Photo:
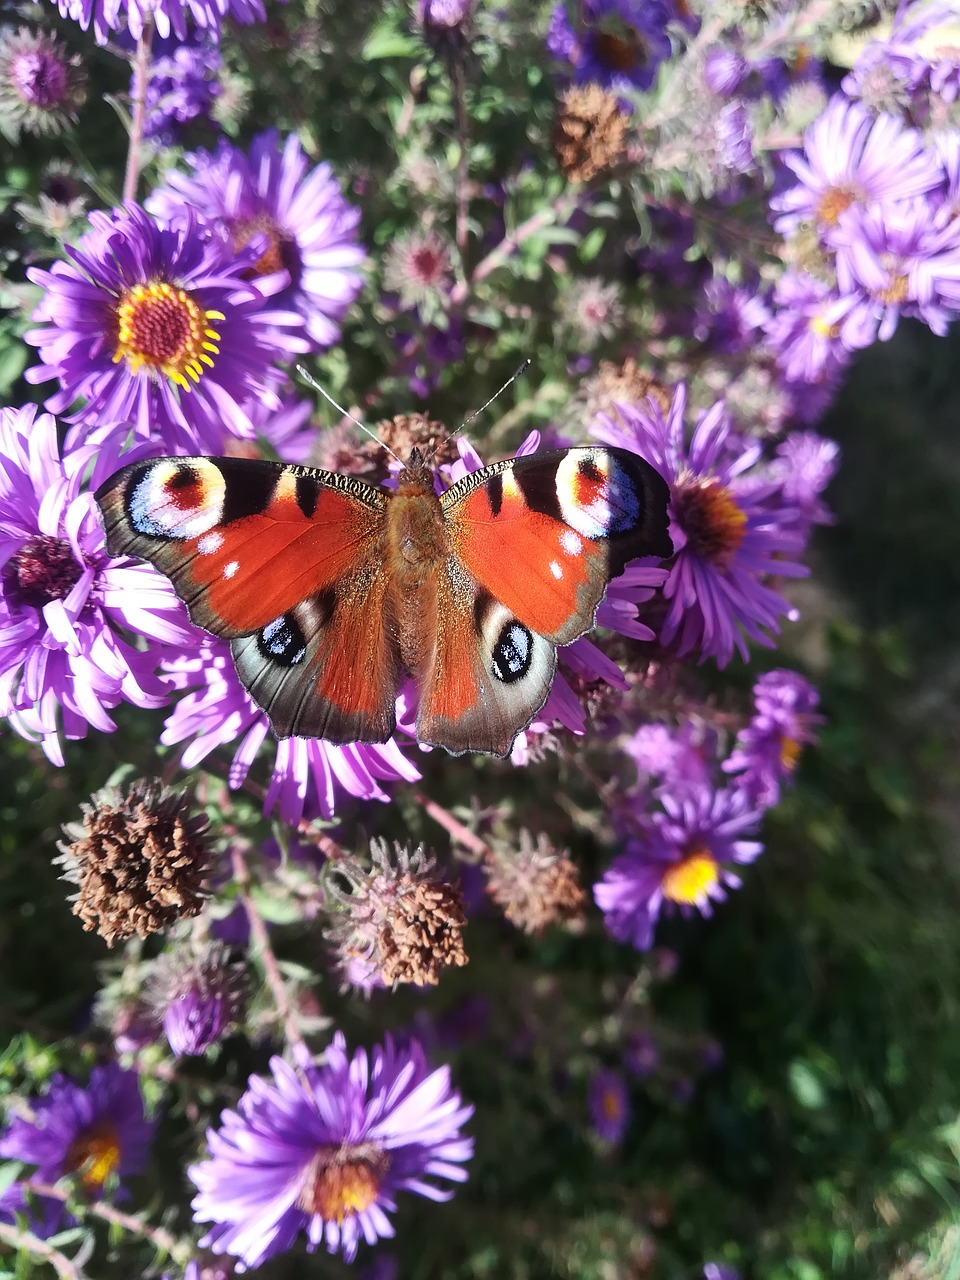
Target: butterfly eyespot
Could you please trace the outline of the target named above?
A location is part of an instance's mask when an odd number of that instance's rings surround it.
[[[185,540],[208,535],[222,520],[226,487],[222,473],[213,463],[199,459],[181,462],[175,459],[164,459],[145,464],[142,470],[134,473],[129,486],[126,506],[128,518],[134,530],[141,535],[178,540]]]
[[[594,541],[634,529],[640,523],[642,504],[641,496],[633,479],[608,451],[598,450],[573,450],[562,459],[556,473],[557,498],[563,520],[578,534]]]
[[[292,667],[302,662],[306,654],[306,641],[301,628],[292,614],[286,614],[266,625],[258,634],[258,643],[263,654],[270,660],[283,666]]]
[[[529,669],[532,659],[533,649],[532,636],[529,630],[514,619],[505,624],[499,635],[492,654],[492,670],[495,677],[500,681],[508,684],[523,677]]]

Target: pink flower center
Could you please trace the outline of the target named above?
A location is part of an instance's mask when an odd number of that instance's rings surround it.
[[[49,51],[34,50],[20,54],[15,60],[12,70],[13,86],[23,101],[35,107],[48,108],[57,106],[64,100],[67,90],[67,73],[63,62]]]
[[[49,535],[37,535],[27,540],[8,562],[4,569],[5,583],[19,603],[40,609],[48,602],[65,598],[83,574],[83,567],[78,561],[70,543],[65,539]]]
[[[691,553],[723,570],[728,568],[746,533],[747,518],[730,489],[715,479],[692,479],[679,482],[673,496],[673,508],[677,520],[687,537],[687,548]]]
[[[365,1211],[376,1201],[388,1166],[388,1156],[379,1148],[370,1143],[352,1146],[345,1144],[339,1148],[322,1148],[308,1165],[297,1201],[298,1207],[307,1214],[317,1214],[326,1221],[341,1223],[347,1218]]]

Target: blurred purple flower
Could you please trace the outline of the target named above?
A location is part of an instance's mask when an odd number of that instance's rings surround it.
[[[755,342],[758,331],[763,328],[770,314],[763,294],[741,285],[736,285],[722,277],[716,276],[704,286],[693,319],[693,336],[700,342],[721,353],[732,354],[742,351]]]
[[[370,1054],[360,1048],[348,1059],[344,1037],[338,1033],[328,1047],[322,1067],[301,1061],[299,1073],[279,1058],[271,1059],[273,1081],[253,1076],[235,1111],[223,1111],[220,1130],[207,1130],[210,1157],[188,1170],[199,1190],[193,1202],[195,1221],[215,1223],[200,1245],[236,1255],[249,1268],[289,1248],[303,1231],[311,1253],[321,1245],[351,1262],[362,1237],[369,1245],[394,1233],[389,1216],[396,1208],[396,1193],[405,1189],[438,1201],[449,1199],[453,1191],[436,1186],[428,1177],[463,1183],[468,1176],[462,1165],[472,1156],[473,1144],[460,1130],[473,1111],[451,1087],[448,1067],[429,1073],[421,1046],[412,1039],[401,1050],[389,1037]]]
[[[244,279],[253,257],[231,258],[221,243],[204,234],[192,214],[178,229],[163,229],[137,205],[129,201],[121,210],[91,213],[92,230],[49,271],[32,268],[27,274],[45,293],[32,317],[44,326],[27,332],[25,340],[39,348],[44,363],[27,371],[27,380],[37,383],[56,377],[63,388],[45,401],[51,412],[64,411],[80,396],[87,403],[67,420],[84,423],[133,421],[140,436],[161,438],[168,452],[203,453],[207,437],[219,445],[225,430],[249,439],[254,430],[240,403],[252,397],[279,407],[274,385],[280,375],[275,363],[308,347],[296,331],[303,323],[294,313],[265,309],[265,280],[258,289]],[[270,293],[285,284],[285,273],[269,280]]]
[[[849,348],[856,349],[891,338],[901,314],[920,319],[942,337],[960,309],[960,221],[943,217],[926,198],[900,201],[893,207],[853,210],[836,235],[838,290],[846,296],[840,336]]]
[[[177,141],[183,125],[199,119],[209,119],[213,105],[220,92],[220,86],[217,78],[222,62],[218,43],[200,38],[196,43],[182,44],[153,59],[149,67],[144,135],[160,145],[171,146]]]
[[[187,157],[188,172],[168,171],[164,185],[154,190],[147,203],[150,211],[173,226],[189,223],[194,215],[219,230],[229,249],[242,257],[251,239],[266,240],[266,249],[259,253],[253,274],[261,284],[280,270],[286,273],[286,286],[278,294],[276,304],[303,317],[309,339],[315,348],[328,347],[339,339],[342,318],[360,290],[362,280],[358,270],[366,256],[358,241],[359,211],[347,203],[328,163],[312,166],[294,133],[283,140],[275,129],[256,135],[246,152],[223,140],[215,152],[198,151]]]
[[[735,649],[748,658],[746,636],[769,648],[780,617],[792,611],[786,599],[762,582],[768,576],[804,576],[808,570],[786,558],[800,553],[804,541],[789,525],[789,513],[783,510],[778,486],[749,474],[761,457],[761,445],[737,438],[722,401],[701,416],[688,446],[685,442],[686,387],[680,384],[666,419],[658,404],[649,398],[644,407],[620,405],[620,422],[600,414],[591,425],[591,433],[607,443],[637,451],[658,469],[671,486],[671,534],[676,552],[663,592],[670,605],[660,631],[660,643],[674,645],[681,656],[698,649],[702,659],[713,656],[721,666],[728,664]]]
[[[37,1166],[38,1180],[53,1184],[66,1174],[78,1174],[87,1197],[98,1198],[103,1194],[107,1180],[116,1177],[122,1180],[140,1173],[146,1162],[154,1125],[145,1119],[137,1072],[121,1069],[116,1063],[94,1067],[84,1088],[60,1074],[54,1076],[45,1095],[31,1102],[29,1118],[14,1116],[0,1139],[0,1156]]]
[[[731,756],[721,765],[725,772],[736,775],[734,785],[743,789],[758,808],[770,807],[779,801],[782,786],[791,779],[803,746],[816,741],[816,729],[824,720],[817,712],[819,694],[805,679],[794,672],[780,669],[763,674],[754,685],[755,713],[748,725],[739,733]]]
[[[168,683],[182,695],[168,718],[160,740],[165,744],[188,743],[181,756],[182,767],[190,769],[218,747],[237,742],[227,777],[230,788],[241,787],[269,731],[269,722],[238,680],[228,643],[194,632],[201,641],[194,649],[163,664]],[[389,800],[378,781],[418,781],[420,773],[402,754],[395,740],[373,745],[355,743],[339,747],[319,739],[288,738],[270,743],[275,752],[270,783],[264,800],[264,813],[277,809],[283,821],[296,826],[306,815],[330,817],[336,810],[338,791],[365,799]]]
[[[765,338],[785,378],[794,382],[815,382],[846,365],[851,357],[841,337],[841,323],[848,303],[835,288],[811,275],[788,270],[778,279],[773,298],[773,311],[764,326]]]
[[[720,96],[728,97],[734,94],[744,83],[750,73],[750,66],[744,57],[737,49],[723,45],[714,45],[708,51],[704,60],[703,71],[704,79],[710,91]]]
[[[620,1073],[607,1068],[600,1068],[594,1074],[590,1082],[588,1093],[588,1105],[594,1130],[603,1141],[617,1146],[621,1143],[630,1119],[630,1100],[624,1080]]]
[[[624,1050],[624,1064],[629,1072],[638,1079],[647,1079],[659,1070],[661,1062],[660,1050],[653,1036],[646,1032],[637,1032],[630,1037]]]
[[[631,841],[594,888],[594,897],[605,918],[606,927],[613,937],[643,950],[652,945],[654,928],[662,907],[678,907],[681,913],[688,916],[694,908],[709,917],[713,902],[726,899],[725,887],[739,888],[741,881],[727,864],[752,862],[762,851],[761,843],[743,838],[754,833],[761,814],[744,790],[733,788],[715,791],[705,786],[678,799],[668,792],[662,794],[663,811],[649,816],[645,833]]]
[[[143,707],[160,707],[169,697],[156,672],[161,653],[139,650],[129,643],[130,632],[173,647],[188,642],[193,630],[169,583],[145,565],[107,556],[102,524],[91,491],[121,465],[151,452],[143,446],[124,452],[128,432],[125,426],[93,430],[81,446],[60,453],[56,420],[31,406],[0,410],[0,711],[23,736],[38,738],[50,761],[63,765],[58,724],[67,738],[83,738],[89,725],[106,733],[115,729],[108,712],[124,700]]]
[[[711,775],[716,753],[716,735],[697,725],[692,719],[687,719],[683,725],[675,729],[661,723],[652,723],[640,726],[624,744],[623,751],[635,761],[639,774],[652,778],[674,792],[689,786],[696,788],[706,785]]]
[[[836,232],[852,211],[875,203],[883,206],[933,191],[943,182],[943,172],[935,150],[926,145],[921,135],[890,115],[873,116],[861,105],[835,94],[822,115],[805,131],[803,151],[783,154],[783,162],[799,180],[799,184],[771,200],[771,207],[778,215],[774,225],[782,235],[791,235],[805,222],[814,223],[826,243],[834,244]]]
[[[803,525],[833,523],[833,517],[829,509],[821,499],[821,495],[832,479],[839,465],[840,451],[837,443],[809,430],[792,432],[777,446],[775,459],[770,463],[769,476],[779,484],[785,504],[795,509]]]
[[[597,83],[616,92],[650,89],[660,63],[671,55],[670,41],[665,29],[669,15],[659,0],[585,0],[581,7],[583,27],[578,31],[570,21],[565,2],[558,3],[553,10],[546,45],[553,58],[571,63],[576,84]]]
[[[182,41],[187,37],[188,16],[196,26],[213,34],[218,34],[225,18],[241,24],[264,22],[266,16],[262,0],[55,0],[61,16],[78,22],[84,32],[92,25],[97,43],[103,45],[109,41],[111,32],[127,31],[137,41],[152,22],[161,37],[166,38],[173,33]]]
[[[725,1264],[710,1262],[705,1265],[703,1271],[703,1280],[741,1280],[740,1273],[734,1268]]]
[[[150,987],[150,1002],[175,1057],[200,1054],[220,1041],[243,1016],[247,993],[246,972],[242,964],[229,962],[226,946],[211,942],[196,952],[182,945],[159,958],[151,976]]]

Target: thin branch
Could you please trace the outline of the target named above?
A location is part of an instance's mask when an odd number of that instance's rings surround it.
[[[463,56],[461,52],[456,52],[451,59],[450,72],[454,106],[455,126],[459,150],[456,174],[456,219],[455,238],[459,253],[460,269],[465,279],[467,270],[466,257],[469,235],[468,216],[469,194],[469,122],[466,107],[466,93]]]
[[[78,1201],[70,1188],[31,1179],[19,1185],[28,1191],[69,1203],[71,1211],[80,1217],[93,1216],[148,1240],[156,1248],[183,1265],[193,1256],[194,1249],[192,1243],[178,1239],[165,1229],[145,1222],[137,1216],[129,1214],[104,1201]]]
[[[290,997],[269,938],[267,927],[250,894],[251,877],[243,853],[237,845],[230,850],[234,877],[240,889],[240,896],[246,912],[252,935],[258,947],[274,1003],[283,1023],[288,1042],[309,1057],[310,1052],[304,1041]]]
[[[141,153],[145,122],[145,110],[150,61],[150,48],[152,36],[152,20],[146,19],[137,44],[133,65],[132,116],[123,189],[123,200],[135,200],[140,169]]]
[[[475,854],[486,859],[490,853],[489,847],[481,838],[471,831],[446,809],[419,790],[414,790],[414,797],[427,814],[431,817],[449,833],[453,839]]]
[[[4,1223],[0,1223],[0,1240],[17,1249],[24,1251],[44,1262],[49,1263],[63,1280],[82,1280],[83,1273],[72,1261],[59,1251],[29,1232],[21,1230]]]

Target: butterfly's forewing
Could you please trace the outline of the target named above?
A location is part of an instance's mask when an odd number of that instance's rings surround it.
[[[278,736],[326,737],[333,741],[383,741],[392,733],[394,703],[399,682],[399,655],[385,613],[386,578],[382,564],[381,546],[386,498],[382,492],[352,478],[309,468],[248,459],[164,458],[132,464],[116,473],[97,491],[111,555],[130,554],[150,561],[171,579],[195,623],[216,635],[230,639],[239,676],[258,704],[266,710]]]
[[[532,631],[562,646],[590,629],[608,582],[631,560],[644,555],[668,556],[673,550],[667,530],[668,487],[660,475],[641,458],[623,449],[584,447],[535,454],[503,462],[469,476],[446,492],[441,499],[459,562],[483,588]]]
[[[454,751],[475,750],[504,755],[546,701],[556,668],[556,645],[569,643],[591,627],[608,582],[632,559],[645,555],[667,556],[672,552],[667,515],[668,487],[658,473],[641,458],[622,450],[586,446],[505,461],[466,477],[440,498],[455,554],[441,576],[435,652],[420,681],[417,737]]]

